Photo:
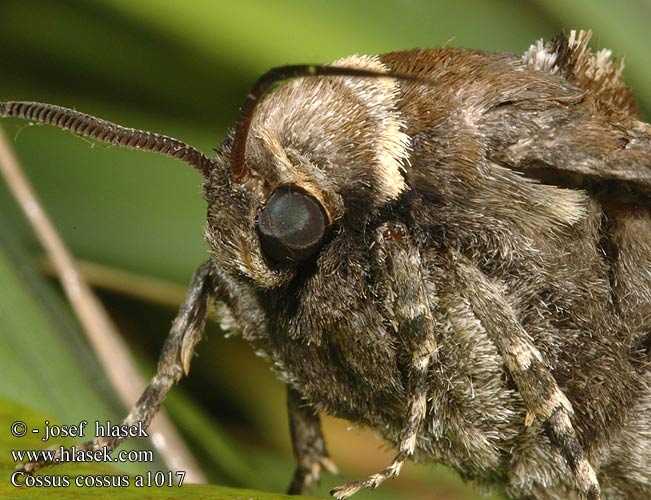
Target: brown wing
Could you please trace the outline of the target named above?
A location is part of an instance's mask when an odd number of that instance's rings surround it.
[[[651,204],[651,126],[639,120],[640,113],[630,88],[622,80],[623,63],[612,60],[610,51],[604,49],[593,53],[587,46],[591,33],[562,35],[545,44],[540,42],[529,49],[523,58],[527,64],[537,70],[562,76],[569,84],[583,91],[583,95],[573,102],[551,99],[544,103],[536,98],[535,103],[525,100],[498,106],[487,112],[483,119],[483,128],[491,138],[490,158],[500,164],[517,170],[546,182],[588,189],[598,195],[613,201],[622,201]]]
[[[410,184],[427,193],[443,195],[446,189],[474,182],[481,174],[482,165],[495,164],[512,169],[549,184],[585,189],[606,200],[651,204],[651,126],[640,121],[639,111],[632,92],[622,80],[622,63],[613,60],[608,50],[592,52],[587,46],[591,33],[572,32],[545,43],[541,41],[533,45],[521,58],[508,54],[446,48],[393,53],[382,56],[382,61],[397,74],[412,74],[429,81],[427,85],[401,81],[402,92],[399,107],[413,142],[413,161],[407,171]]]

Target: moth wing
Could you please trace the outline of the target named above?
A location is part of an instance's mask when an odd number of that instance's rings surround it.
[[[568,112],[555,126],[521,138],[515,143],[495,152],[499,163],[546,182],[555,180],[566,186],[582,187],[611,197],[628,199],[632,201],[650,200],[651,191],[651,126],[635,120],[625,124],[610,121],[576,112]]]
[[[561,35],[546,43],[540,41],[530,47],[523,57],[524,62],[535,69],[562,76],[570,84],[584,92],[576,103],[556,102],[546,107],[539,104],[539,108],[534,114],[526,107],[526,103],[515,103],[506,107],[504,118],[516,124],[517,132],[511,133],[512,141],[495,140],[492,155],[498,163],[546,182],[587,189],[614,201],[650,202],[651,198],[651,126],[639,120],[640,112],[631,90],[624,82],[622,76],[623,62],[614,60],[610,51],[605,48],[593,53],[588,47],[591,32],[572,32],[568,35]]]

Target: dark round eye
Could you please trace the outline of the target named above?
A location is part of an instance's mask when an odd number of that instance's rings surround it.
[[[258,216],[257,229],[262,249],[269,260],[279,263],[292,261],[297,262],[303,261],[315,255],[321,247],[328,225],[327,216],[322,206],[317,199],[300,189],[292,186],[284,186],[275,190],[260,211]]]

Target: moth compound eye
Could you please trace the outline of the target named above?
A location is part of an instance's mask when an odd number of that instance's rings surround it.
[[[266,257],[273,262],[280,263],[292,261],[297,262],[303,261],[315,255],[321,247],[328,225],[327,217],[324,209],[318,200],[301,189],[291,186],[284,186],[275,190],[258,214],[257,229],[262,249]]]

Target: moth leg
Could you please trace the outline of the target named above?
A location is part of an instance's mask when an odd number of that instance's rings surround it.
[[[426,412],[427,396],[427,375],[433,353],[423,350],[413,354],[411,365],[410,376],[411,384],[408,422],[401,435],[399,452],[385,469],[364,479],[353,481],[333,489],[331,493],[336,499],[341,500],[347,498],[365,488],[376,488],[386,480],[398,476],[405,462],[415,451],[417,435]]]
[[[294,476],[288,490],[288,494],[308,495],[315,483],[319,481],[322,468],[333,474],[338,474],[337,467],[330,458],[326,448],[318,413],[302,399],[300,394],[288,386],[287,393],[287,401],[290,431],[294,454],[297,461],[297,465]]]
[[[390,321],[403,346],[411,354],[407,371],[406,393],[409,400],[406,424],[401,434],[399,452],[385,469],[364,479],[348,483],[332,490],[331,494],[339,500],[347,498],[363,488],[376,488],[387,479],[398,476],[405,462],[414,453],[419,429],[426,414],[428,378],[429,368],[437,355],[437,345],[434,333],[434,324],[424,279],[419,250],[410,240],[406,226],[401,223],[392,222],[381,225],[376,232],[375,243],[375,265],[379,274],[377,282],[385,288],[378,290],[378,295],[384,299],[385,314]]]
[[[143,426],[149,425],[170,390],[189,370],[194,348],[202,336],[206,322],[209,302],[214,297],[216,288],[214,268],[212,261],[207,261],[198,268],[193,277],[186,298],[175,319],[159,358],[157,372],[137,402],[123,421],[122,425],[130,426],[142,422]],[[105,447],[109,451],[117,447],[125,439],[114,437],[100,437],[75,447],[78,450],[98,450]],[[22,463],[21,470],[32,473],[46,466],[60,462],[60,448],[53,461],[39,461]]]
[[[572,405],[559,387],[544,361],[540,352],[520,323],[510,304],[506,301],[498,285],[494,283],[466,258],[456,253],[451,258],[455,263],[455,267],[458,289],[470,303],[473,311],[498,349],[508,371],[515,383],[528,410],[525,420],[525,425],[531,425],[534,418],[538,418],[547,425],[551,440],[558,445],[564,458],[572,471],[576,487],[582,497],[589,500],[600,500],[600,488],[596,474],[581,445],[571,420],[573,413]]]

